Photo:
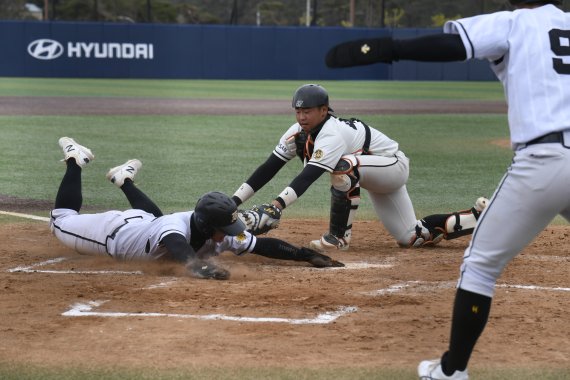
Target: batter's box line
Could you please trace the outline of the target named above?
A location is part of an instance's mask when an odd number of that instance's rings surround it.
[[[27,266],[22,266],[14,268],[7,270],[11,273],[17,272],[30,273],[39,273],[62,274],[86,274],[103,275],[116,274],[137,275],[141,275],[144,273],[140,271],[125,271],[105,270],[95,271],[91,270],[87,271],[75,270],[59,270],[37,269],[38,268],[44,267],[62,262],[69,259],[65,257],[61,257],[57,258],[51,259],[37,263]]]
[[[449,289],[454,287],[456,283],[451,281],[443,282],[408,281],[406,282],[390,285],[389,287],[368,292],[363,292],[362,294],[373,296],[380,296],[388,294],[402,293],[407,291],[416,292],[427,292],[442,289]],[[528,285],[496,284],[496,288],[518,289],[523,290],[555,291],[570,292],[570,288],[562,287],[551,287]]]
[[[84,317],[88,316],[117,318],[126,317],[134,317],[138,318],[145,317],[166,317],[182,319],[192,319],[212,321],[213,320],[255,323],[274,323],[303,324],[328,324],[345,315],[356,312],[359,309],[355,306],[341,306],[335,311],[320,313],[315,318],[302,318],[298,319],[275,317],[254,317],[232,316],[221,314],[196,315],[192,314],[150,313],[139,312],[135,313],[125,312],[98,312],[92,310],[109,301],[91,301],[87,303],[77,303],[72,305],[71,309],[63,313],[62,316],[71,317]]]

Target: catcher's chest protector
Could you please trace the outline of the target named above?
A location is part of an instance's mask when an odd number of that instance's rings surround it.
[[[310,144],[310,147],[307,146],[308,141],[308,137],[304,130],[298,133],[295,137],[296,153],[299,158],[304,162],[310,158],[312,154],[312,148],[314,147],[314,143]]]

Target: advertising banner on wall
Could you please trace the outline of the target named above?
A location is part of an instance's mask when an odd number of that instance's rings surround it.
[[[386,29],[299,27],[271,27],[215,25],[136,24],[73,22],[0,21],[0,76],[42,77],[107,78],[222,79],[288,79],[311,80],[339,79],[364,80],[412,79],[433,80],[458,79],[463,80],[478,79],[489,80],[487,69],[477,70],[464,64],[436,64],[408,63],[404,66],[380,64],[336,70],[327,68],[324,59],[327,51],[337,43],[358,38],[387,36],[393,32]]]

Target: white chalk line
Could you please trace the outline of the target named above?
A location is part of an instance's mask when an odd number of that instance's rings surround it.
[[[116,274],[137,275],[141,275],[144,273],[141,271],[127,271],[105,270],[96,271],[92,270],[85,271],[79,270],[59,270],[37,269],[35,268],[43,267],[54,264],[62,262],[69,259],[65,257],[58,257],[60,258],[51,259],[27,266],[21,266],[14,268],[8,270],[8,272],[39,273],[62,274],[90,274],[101,275]]]
[[[321,268],[309,267],[287,266],[287,267],[275,265],[267,265],[273,268],[279,268],[279,270],[286,270],[284,269],[299,271],[297,270],[308,271],[315,271],[344,270],[357,270],[379,268],[385,269],[394,267],[390,264],[373,264],[362,262],[356,262],[354,263],[345,263],[345,267],[333,267]],[[143,288],[144,289],[151,289],[166,288],[171,286],[175,284],[180,278],[170,278],[159,283],[150,285]]]
[[[453,281],[441,282],[409,281],[391,285],[389,287],[368,292],[363,292],[362,294],[373,296],[380,296],[382,295],[400,293],[409,290],[413,292],[427,292],[442,289],[449,289],[455,287],[456,283]],[[527,290],[554,291],[570,292],[570,288],[564,287],[550,287],[530,285],[504,284],[497,284],[495,288],[505,288]]]
[[[455,283],[453,282],[434,282],[412,281],[408,281],[400,283],[391,285],[389,287],[368,292],[363,292],[362,294],[374,296],[378,296],[382,295],[400,293],[410,289],[416,292],[423,292],[432,291],[438,289],[443,289],[452,288]]]
[[[0,214],[24,218],[29,219],[42,221],[47,222],[51,221],[50,220],[50,218],[33,215],[13,212],[3,211],[0,210]]]
[[[361,262],[356,263],[345,263],[344,267],[321,268],[307,267],[286,267],[275,265],[270,266],[283,270],[285,268],[295,270],[312,270],[310,271],[337,270],[342,269],[349,270],[360,269],[383,268],[391,268],[394,266],[390,264],[373,264]],[[160,283],[147,286],[142,289],[156,289],[167,288],[175,284],[180,279],[175,277],[171,277],[166,279]]]
[[[570,257],[566,256],[557,256],[541,255],[537,255],[526,254],[518,256],[517,256],[516,260],[526,260],[524,259],[537,261],[552,262],[570,262]]]
[[[167,288],[173,285],[180,280],[178,279],[180,278],[172,277],[170,278],[169,278],[164,281],[157,284],[152,284],[141,289],[152,289]]]
[[[36,263],[28,266],[21,266],[14,268],[8,269],[8,272],[39,273],[64,274],[113,274],[142,275],[143,271],[127,271],[105,270],[95,271],[91,270],[87,271],[73,270],[57,270],[35,269],[37,268],[62,262],[69,259],[65,257],[60,257]],[[392,285],[387,288],[362,293],[369,295],[381,295],[401,292],[411,288],[415,291],[428,291],[436,289],[444,289],[453,287],[454,282],[433,282],[410,281]],[[566,287],[549,287],[530,285],[502,284],[497,284],[496,288],[508,288],[526,290],[534,290],[557,291],[570,292],[570,288]],[[390,264],[372,264],[364,262],[359,262],[355,263],[346,263],[346,267],[334,268],[325,268],[329,270],[348,269],[390,268],[394,266]],[[179,279],[175,278],[171,278],[166,281],[146,287],[145,289],[164,288],[173,284]],[[297,269],[309,269],[322,270],[322,268],[309,268],[303,267]]]
[[[346,267],[338,267],[326,268],[324,269],[331,270],[352,270],[371,269],[375,268],[386,269],[391,268],[395,265],[389,264],[376,264],[364,262],[356,262],[350,263],[344,263]],[[317,269],[321,269],[319,268],[314,268]]]
[[[346,265],[343,267],[330,267],[318,268],[310,266],[287,266],[271,264],[263,266],[273,269],[273,268],[277,268],[281,270],[294,270],[311,271],[315,271],[322,272],[320,271],[338,270],[351,270],[374,269],[389,269],[395,266],[391,264],[381,264],[362,262],[342,262]]]
[[[495,287],[506,288],[511,288],[527,290],[540,290],[553,291],[557,291],[570,292],[570,288],[562,287],[546,287],[542,286],[526,285],[517,285],[503,284],[499,284]]]
[[[302,318],[298,319],[275,317],[253,317],[231,316],[223,314],[209,314],[205,315],[185,314],[159,313],[147,313],[141,312],[137,313],[121,312],[103,312],[91,311],[95,308],[108,301],[91,301],[87,303],[79,303],[72,305],[71,309],[63,313],[62,316],[75,317],[83,317],[88,316],[117,318],[124,317],[167,317],[183,319],[212,320],[218,320],[239,322],[262,323],[277,323],[300,324],[328,324],[343,316],[357,311],[357,307],[353,306],[345,306],[339,307],[336,311],[320,313],[315,318]]]
[[[21,266],[7,270],[11,273],[17,272],[26,273],[38,273],[61,274],[93,274],[98,275],[113,274],[142,275],[143,271],[128,271],[106,270],[100,270],[96,271],[92,270],[61,270],[39,269],[38,268],[62,262],[69,259],[65,257],[61,257],[52,259],[26,266]],[[306,269],[322,271],[323,269],[328,270],[343,270],[341,269],[355,270],[377,268],[390,268],[394,266],[390,264],[373,264],[362,262],[357,262],[355,263],[346,263],[344,267],[323,268],[301,267],[296,267],[293,269],[308,270]],[[176,281],[174,279],[167,282],[161,283],[147,287],[146,289],[161,288],[167,287]]]

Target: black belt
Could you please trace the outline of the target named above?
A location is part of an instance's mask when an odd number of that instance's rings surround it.
[[[546,143],[562,143],[564,142],[563,133],[561,132],[554,132],[542,136],[532,140],[526,143],[527,146],[530,145]]]

